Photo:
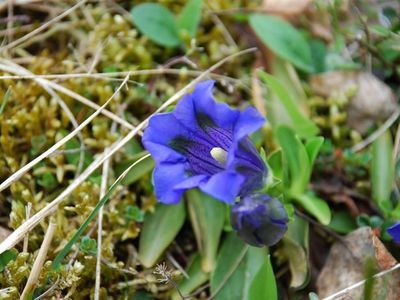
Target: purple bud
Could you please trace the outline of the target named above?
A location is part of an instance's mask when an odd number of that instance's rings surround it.
[[[233,227],[237,232],[240,238],[250,245],[260,247],[267,246],[271,246],[277,243],[284,235],[287,229],[288,216],[286,210],[279,200],[272,198],[266,194],[254,193],[256,194],[247,195],[234,205],[231,212],[231,222]]]

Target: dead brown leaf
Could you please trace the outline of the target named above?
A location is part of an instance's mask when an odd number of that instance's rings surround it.
[[[317,282],[318,295],[322,298],[326,297],[344,289],[356,283],[365,279],[363,267],[367,260],[372,259],[379,271],[383,271],[395,265],[397,262],[380,241],[374,234],[371,228],[367,227],[363,227],[354,231],[346,236],[343,241],[339,241],[334,244],[331,249],[326,262],[318,277]],[[400,281],[400,271],[396,270],[381,277],[376,279],[374,286],[373,295],[372,299],[380,299],[391,300],[400,299],[400,291],[398,288]],[[363,285],[349,291],[346,295],[348,299],[362,299],[363,289]]]
[[[314,0],[264,0],[263,2],[263,6],[266,11],[286,16],[290,16],[297,15],[303,12],[313,1]]]

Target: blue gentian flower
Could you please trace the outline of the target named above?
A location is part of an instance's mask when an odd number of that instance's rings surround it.
[[[223,103],[217,103],[212,96],[214,81],[204,81],[196,86],[191,94],[186,95],[177,105],[173,112],[157,114],[150,119],[149,124],[144,133],[142,141],[146,149],[150,152],[156,163],[153,178],[156,196],[160,202],[168,204],[178,203],[185,190],[197,187],[204,192],[224,202],[232,204],[237,196],[245,195],[264,186],[264,181],[267,174],[267,169],[254,146],[247,136],[261,127],[265,120],[254,108],[250,107],[243,111],[235,110]]]
[[[400,244],[400,222],[397,222],[397,223],[388,228],[387,231],[391,237],[392,237],[395,242]]]
[[[283,236],[287,229],[288,216],[286,211],[280,201],[265,194],[255,193],[244,197],[234,205],[231,211],[231,222],[238,235],[248,244],[259,247],[266,246],[271,246],[277,243]]]

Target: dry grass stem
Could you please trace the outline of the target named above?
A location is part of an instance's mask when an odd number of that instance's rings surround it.
[[[344,299],[344,297],[347,297],[347,293],[352,290],[359,287],[364,285],[367,281],[367,279],[360,281],[336,293],[322,299],[323,300],[331,300]],[[382,277],[400,268],[400,264],[396,264],[391,268],[383,271],[372,276],[374,279]]]
[[[47,255],[48,250],[52,239],[57,225],[54,223],[50,222],[43,241],[29,276],[27,282],[23,291],[20,299],[27,299],[32,290],[36,284]]]
[[[97,244],[96,270],[95,283],[95,287],[94,300],[98,300],[100,296],[101,269],[101,262],[102,254],[101,256],[102,246],[102,228],[103,214],[103,210],[104,206],[102,206],[99,211],[98,221]],[[102,172],[102,178],[100,192],[100,200],[105,196],[107,189],[108,176],[110,163],[110,158],[104,162]],[[107,153],[108,149],[104,152]]]
[[[380,127],[364,140],[352,147],[351,149],[353,152],[357,152],[361,150],[370,144],[374,141],[380,136],[389,128],[392,126],[395,121],[399,118],[400,114],[400,109],[396,109],[390,117],[383,123],[381,127]]]
[[[29,232],[27,232],[24,238],[23,245],[23,252],[25,252],[25,254],[28,250],[29,234]],[[31,217],[30,216],[32,205],[32,203],[30,202],[28,202],[27,206],[25,208],[26,212],[26,216],[25,220],[27,220]]]

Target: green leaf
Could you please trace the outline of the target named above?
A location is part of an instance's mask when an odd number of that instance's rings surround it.
[[[237,237],[235,233],[230,233],[224,243],[219,254],[216,267],[212,275],[210,285],[212,295],[214,300],[247,299],[265,299],[272,300],[277,299],[276,283],[271,265],[265,248],[250,247]]]
[[[209,273],[204,272],[202,269],[202,260],[200,255],[196,254],[189,265],[187,269],[187,273],[190,278],[185,278],[178,284],[178,288],[183,295],[186,296],[188,295],[203,284],[208,281],[209,277]],[[179,294],[176,290],[172,295],[172,300],[182,300]]]
[[[295,200],[309,213],[315,217],[320,223],[324,225],[328,225],[330,223],[331,219],[331,213],[330,209],[328,205],[325,201],[314,195],[310,193],[306,193],[308,194],[300,194],[292,195]]]
[[[310,277],[310,269],[308,257],[309,241],[309,223],[302,219],[297,216],[295,216],[293,221],[289,223],[288,227],[288,231],[283,240],[283,250],[286,256],[289,261],[289,266],[291,273],[291,279],[290,286],[297,289],[301,288],[306,285]]]
[[[238,238],[235,233],[231,232],[226,238],[222,246],[218,256],[216,266],[212,274],[210,282],[210,287],[213,300],[243,299],[245,268],[245,257],[250,246],[246,245],[243,241]]]
[[[272,267],[270,260],[270,256],[265,257],[260,269],[254,277],[249,288],[248,295],[248,299],[263,299],[274,300],[278,299],[277,290],[274,273]],[[251,252],[249,250],[249,255]]]
[[[305,146],[309,158],[310,164],[311,168],[312,167],[317,156],[320,150],[320,149],[324,142],[324,138],[322,137],[314,137],[307,140]]]
[[[97,244],[96,240],[91,238],[88,236],[84,236],[81,241],[79,248],[84,254],[94,256],[97,254]]]
[[[128,205],[125,210],[125,218],[129,221],[143,222],[144,218],[144,213],[138,206],[134,205]]]
[[[127,185],[131,184],[137,181],[147,173],[149,173],[154,167],[154,162],[153,157],[149,156],[133,167],[123,180],[121,184]],[[133,158],[123,162],[116,164],[115,169],[116,175],[118,176],[128,167],[134,162],[147,154],[144,150],[143,152],[137,154]]]
[[[313,65],[311,57],[311,52],[307,42],[301,33],[289,23],[286,21],[277,17],[261,14],[254,14],[250,16],[249,21],[252,28],[264,44],[268,47],[278,56],[292,63],[297,67],[302,70],[309,73],[313,72]]]
[[[191,38],[195,37],[196,33],[201,17],[202,4],[202,0],[189,0],[186,4],[177,18],[177,25],[179,29],[179,30],[183,30],[187,32]]]
[[[289,177],[289,181],[290,193],[298,195],[303,193],[306,191],[309,181],[311,173],[310,165],[308,155],[304,146],[289,127],[285,126],[280,126],[276,131],[276,137],[282,149],[284,161],[288,169]]]
[[[163,253],[166,248],[172,243],[183,225],[186,217],[186,213],[183,201],[175,205],[157,204],[156,208],[154,213],[146,215],[139,241],[139,259],[146,268],[152,267],[157,261]]]
[[[268,119],[270,119],[272,124],[275,129],[284,124],[290,127],[300,136],[305,138],[309,138],[315,136],[319,131],[318,127],[307,117],[299,110],[298,104],[294,102],[286,90],[285,86],[279,81],[271,75],[261,71],[259,71],[258,74],[262,80],[274,94],[279,100],[279,104],[283,107],[279,108],[276,108],[278,111],[273,109],[271,114],[268,114]],[[267,100],[272,105],[274,105],[274,98]],[[281,118],[282,112],[287,118]],[[284,111],[280,111],[279,109]]]
[[[169,10],[160,4],[156,3],[143,3],[145,4],[140,4],[134,7],[131,11],[132,18],[139,31],[154,42],[162,46],[171,47],[179,46],[181,43],[178,33],[175,17]]]
[[[333,213],[332,219],[328,226],[330,228],[337,232],[342,234],[346,234],[351,232],[357,228],[357,225],[353,217],[346,211],[341,211]]]
[[[15,260],[17,257],[17,251],[13,249],[11,250],[7,250],[0,254],[0,272],[2,272],[9,262]]]
[[[58,183],[55,177],[52,173],[48,172],[46,172],[38,178],[37,183],[41,186],[48,190],[50,190],[54,189],[57,185]]]
[[[192,226],[195,234],[198,247],[202,257],[202,267],[204,272],[209,272],[214,268],[220,237],[224,224],[224,218],[220,217],[223,216],[225,211],[225,205],[221,202],[203,193],[196,189],[192,189],[187,192],[186,195],[189,213]]]
[[[282,155],[282,150],[277,150],[270,154],[270,155],[267,160],[267,162],[268,166],[271,171],[273,177],[280,179],[281,181],[284,179],[283,172],[284,172],[283,168]]]
[[[392,206],[390,200],[390,195],[392,190],[394,177],[394,164],[392,159],[393,151],[393,146],[392,137],[389,130],[388,130],[373,142],[372,147],[371,174],[372,193],[373,199],[386,214],[389,213]]]

